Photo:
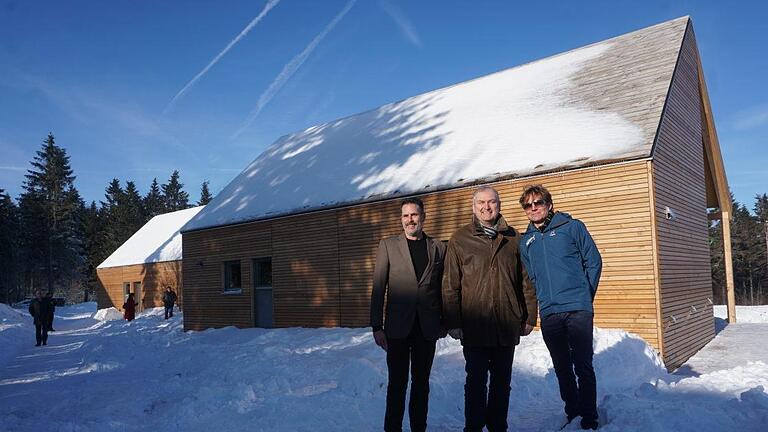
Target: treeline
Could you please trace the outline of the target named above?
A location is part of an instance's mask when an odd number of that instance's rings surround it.
[[[36,290],[53,292],[58,296],[66,296],[72,301],[87,301],[92,297],[96,283],[96,267],[149,220],[157,215],[208,203],[212,198],[206,181],[201,185],[200,198],[196,204],[192,204],[177,171],[173,171],[166,183],[160,185],[155,177],[146,195],[142,195],[132,180],[123,184],[115,178],[106,186],[104,201],[85,204],[74,184],[75,176],[65,149],[56,145],[54,136],[49,134],[31,162],[31,167],[25,176],[23,191],[16,202],[0,187],[0,302],[11,303],[29,296]]]
[[[746,305],[755,305],[768,304],[768,194],[756,195],[752,214],[745,205],[733,200],[733,214],[731,222],[731,238],[735,296],[737,304]],[[714,297],[715,303],[726,304],[726,290],[724,252],[722,237],[722,226],[719,221],[710,226],[710,243]]]

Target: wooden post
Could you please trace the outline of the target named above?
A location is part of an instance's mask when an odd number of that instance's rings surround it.
[[[735,292],[733,274],[733,266],[731,244],[730,219],[730,213],[723,210],[721,219],[724,250],[725,274],[727,293],[727,315],[729,323],[736,323]]]

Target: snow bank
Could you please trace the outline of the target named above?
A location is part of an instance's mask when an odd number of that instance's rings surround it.
[[[15,357],[22,348],[21,341],[24,340],[28,342],[34,343],[34,328],[32,325],[32,319],[25,310],[17,310],[5,304],[0,303],[0,348],[0,365],[4,365],[11,359]]]
[[[82,313],[81,309],[61,308],[60,331],[51,335],[50,346],[43,350],[26,345],[35,338],[25,339],[19,357],[0,370],[0,429],[19,431],[55,430],[98,431],[207,431],[273,430],[284,431],[382,430],[387,378],[385,353],[373,343],[369,329],[237,329],[232,327],[184,333],[180,314],[164,321],[161,308],[146,310],[130,323],[123,320],[67,319]],[[595,329],[595,359],[602,431],[719,431],[724,430],[761,431],[768,420],[768,366],[763,362],[753,362],[687,378],[667,373],[654,351],[640,337],[615,329]],[[515,353],[509,421],[511,430],[526,431],[557,430],[563,417],[557,382],[539,331],[523,339]],[[464,362],[460,343],[449,339],[439,340],[432,373],[429,417],[430,431],[460,431],[463,426]],[[103,310],[93,316],[108,316],[111,310]],[[575,424],[566,430],[579,430]],[[8,340],[12,348],[18,341]]]
[[[93,318],[100,321],[105,321],[120,320],[124,318],[122,312],[113,307],[109,307],[111,308],[99,309],[93,316]]]
[[[736,315],[737,323],[768,323],[768,305],[761,306],[736,306]],[[716,305],[713,307],[715,317],[723,319],[727,319],[727,305]]]

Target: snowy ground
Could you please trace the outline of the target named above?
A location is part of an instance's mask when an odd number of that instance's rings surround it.
[[[94,303],[59,308],[48,347],[34,347],[34,329],[27,314],[0,304],[0,431],[230,431],[259,430],[300,431],[381,431],[386,383],[386,367],[383,352],[373,344],[369,331],[362,329],[223,329],[183,333],[180,315],[165,322],[161,309],[150,310],[129,324],[107,310],[96,312]],[[675,374],[668,374],[655,354],[640,338],[618,330],[595,329],[595,340],[601,431],[765,431],[768,413],[768,307],[738,308],[739,324],[727,325],[717,317],[719,336]],[[521,343],[516,353],[509,420],[511,431],[556,431],[563,417],[551,364],[539,332],[535,332]],[[429,418],[430,431],[459,431],[463,424],[463,360],[459,344],[449,339],[440,340],[433,368]],[[718,308],[715,315],[724,317],[724,310]],[[578,430],[576,424],[565,430]]]

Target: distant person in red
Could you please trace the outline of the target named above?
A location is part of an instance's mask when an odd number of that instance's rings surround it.
[[[139,304],[135,302],[134,293],[130,293],[126,301],[123,305],[124,313],[124,318],[129,321],[132,321],[135,317],[136,307]]]

